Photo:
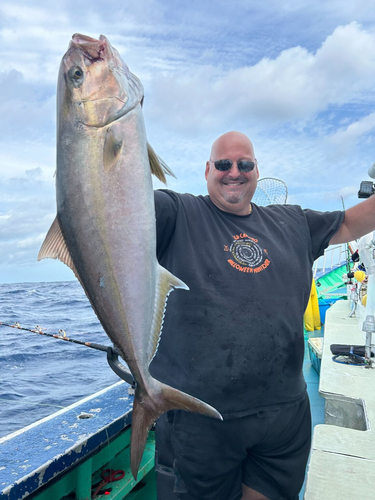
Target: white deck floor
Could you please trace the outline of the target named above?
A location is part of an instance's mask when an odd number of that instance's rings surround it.
[[[304,500],[375,499],[375,368],[369,369],[362,367],[339,364],[332,361],[330,344],[345,344],[364,345],[364,337],[358,326],[356,318],[349,318],[349,301],[337,301],[327,312],[324,336],[324,344],[319,387],[320,393],[325,399],[325,424],[315,426]]]

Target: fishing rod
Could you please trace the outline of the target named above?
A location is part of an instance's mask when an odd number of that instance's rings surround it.
[[[31,332],[50,337],[55,338],[69,342],[75,343],[98,350],[107,352],[107,346],[95,343],[89,342],[85,342],[70,338],[66,336],[66,332],[60,328],[59,333],[61,335],[47,333],[38,325],[33,329],[21,327],[20,323],[16,322],[13,325],[1,322],[0,321],[0,325],[12,328]]]
[[[0,326],[8,327],[20,330],[26,331],[69,342],[89,347],[93,349],[102,351],[107,353],[107,361],[112,370],[123,380],[134,387],[135,386],[135,382],[130,371],[122,365],[118,358],[120,354],[115,348],[96,343],[80,341],[66,336],[66,332],[60,328],[59,335],[47,333],[38,325],[33,329],[22,327],[19,322],[16,322],[12,325],[4,322],[0,322]]]

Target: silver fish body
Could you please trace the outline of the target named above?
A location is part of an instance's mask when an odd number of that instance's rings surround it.
[[[198,412],[216,418],[222,418],[215,409],[199,400],[161,383],[150,376],[148,367],[158,345],[167,295],[175,288],[188,288],[185,284],[158,264],[156,257],[156,234],[153,192],[150,165],[150,150],[148,146],[141,105],[143,98],[143,87],[138,78],[130,72],[118,53],[103,35],[99,40],[76,34],[61,62],[58,83],[57,112],[57,158],[56,181],[57,215],[40,250],[38,258],[58,258],[71,267],[82,285],[104,329],[125,360],[136,382],[136,390],[133,408],[131,447],[131,468],[136,477],[148,432],[153,422],[163,413],[171,409],[181,409]]]

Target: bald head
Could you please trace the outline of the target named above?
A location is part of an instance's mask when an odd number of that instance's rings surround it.
[[[246,149],[250,157],[254,158],[254,150],[253,145],[249,138],[244,134],[240,132],[236,131],[231,131],[222,135],[217,139],[215,141],[212,146],[210,159],[214,160],[222,158],[228,158],[225,155],[227,151],[240,147]]]
[[[251,211],[251,199],[256,189],[257,181],[259,174],[252,143],[246,135],[240,132],[232,131],[221,135],[212,145],[210,160],[206,162],[205,176],[207,181],[207,188],[211,201],[220,209],[227,212],[239,215],[248,215]],[[215,167],[216,160],[230,160],[231,165],[228,170],[222,170]],[[249,171],[238,168],[238,163],[245,161],[254,162],[255,168]]]

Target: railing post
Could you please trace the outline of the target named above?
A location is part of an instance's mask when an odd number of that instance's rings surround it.
[[[323,267],[323,274],[325,271],[326,256],[327,255],[326,252],[324,252]]]

